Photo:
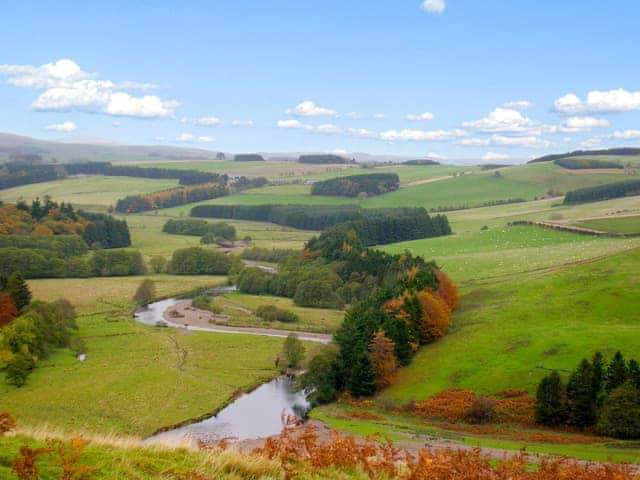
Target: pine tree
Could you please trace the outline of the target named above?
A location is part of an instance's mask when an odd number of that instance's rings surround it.
[[[604,376],[604,358],[601,352],[597,351],[592,357],[593,379],[593,396],[596,401],[596,405],[597,404],[599,408],[604,400],[603,388]]]
[[[628,363],[628,380],[634,385],[636,389],[640,392],[640,364],[635,359],[631,359]],[[640,403],[640,397],[639,400]]]
[[[347,384],[348,390],[356,397],[367,397],[373,395],[376,390],[376,373],[366,350],[362,350],[357,356],[353,365],[350,377]]]
[[[566,405],[565,390],[558,372],[554,370],[550,375],[544,377],[541,381],[537,390],[535,408],[535,416],[536,422],[543,425],[552,426],[563,424],[566,420]]]
[[[579,366],[570,376],[567,386],[567,394],[568,420],[570,424],[582,428],[591,426],[595,423],[596,417],[596,403],[593,394],[593,369],[591,364],[588,360],[583,359]]]
[[[617,351],[608,367],[606,377],[606,382],[605,386],[607,393],[610,393],[621,385],[625,383],[628,375],[627,366],[624,358],[621,352]]]
[[[8,277],[7,284],[7,289],[19,311],[21,310],[29,304],[31,300],[31,292],[26,282],[18,272],[14,272]]]

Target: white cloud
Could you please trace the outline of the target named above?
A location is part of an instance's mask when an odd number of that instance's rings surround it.
[[[363,128],[350,128],[345,132],[349,135],[361,138],[370,139],[377,139],[379,135],[376,131],[371,130]]]
[[[377,113],[373,115],[374,120],[375,119],[379,119],[377,120],[385,119],[386,117],[387,116],[383,113]]]
[[[593,117],[577,117],[571,117],[566,120],[561,128],[561,131],[566,132],[576,132],[584,130],[589,130],[595,128],[606,128],[610,127],[610,122],[605,119],[601,119]]]
[[[632,92],[620,88],[604,91],[593,90],[589,92],[585,100],[572,93],[567,94],[557,99],[554,103],[555,110],[560,113],[570,115],[601,112],[622,112],[627,111],[640,110],[640,91]]]
[[[510,158],[508,154],[504,154],[490,151],[486,153],[481,157],[483,161],[498,161],[507,160]]]
[[[335,125],[331,124],[314,125],[306,124],[301,123],[300,121],[291,119],[292,120],[281,120],[276,123],[278,128],[291,129],[297,129],[315,133],[328,134],[336,134],[343,133],[342,129],[341,129]]]
[[[290,115],[307,117],[310,116],[336,116],[337,112],[334,110],[316,105],[312,100],[306,100],[292,108],[287,109],[285,113]]]
[[[505,102],[503,105],[504,108],[510,109],[523,110],[528,109],[532,107],[532,103],[530,101],[524,100],[516,100],[518,101],[513,101]]]
[[[443,13],[446,7],[446,4],[444,0],[424,0],[421,5],[422,9],[430,13],[435,13],[439,14]]]
[[[447,156],[433,152],[429,152],[428,154],[427,152],[427,157],[436,160],[443,160],[447,159]]]
[[[327,152],[337,155],[344,155],[348,154],[348,151],[344,149],[338,148],[337,148]]]
[[[195,118],[194,123],[201,126],[218,126],[222,124],[223,122],[219,118],[212,116],[207,116],[203,117]]]
[[[498,107],[484,118],[473,121],[467,121],[462,123],[463,127],[490,133],[507,133],[523,135],[532,135],[539,134],[550,129],[549,127],[536,122],[525,116],[520,112],[514,109]]]
[[[204,143],[211,143],[215,141],[215,138],[211,136],[199,136],[198,139],[199,142]]]
[[[183,133],[175,140],[182,142],[191,142],[195,140],[195,136],[193,134],[187,133]]]
[[[582,142],[581,143],[581,147],[588,148],[598,147],[602,144],[603,140],[602,137],[593,137],[587,139]]]
[[[468,134],[463,130],[459,129],[449,130],[431,130],[405,129],[400,131],[394,130],[389,130],[380,132],[379,137],[381,140],[390,141],[445,141],[460,137],[466,136]]]
[[[629,130],[620,131],[616,131],[612,134],[612,138],[619,139],[640,139],[640,130],[634,129],[627,129]]]
[[[74,122],[70,121],[69,121],[61,123],[49,125],[45,127],[45,130],[49,131],[64,132],[71,132],[77,130],[77,126]]]
[[[493,134],[491,137],[483,138],[470,137],[461,139],[457,144],[464,146],[487,146],[491,145],[502,146],[509,146],[531,148],[546,148],[552,145],[551,142],[542,139],[536,136],[509,136],[497,134]]]
[[[425,113],[415,114],[407,114],[406,116],[407,120],[416,121],[426,121],[431,120],[435,118],[434,114],[430,112],[423,112]]]
[[[251,120],[233,120],[230,124],[234,127],[253,127],[255,123]]]
[[[30,65],[0,65],[0,75],[8,77],[7,83],[17,87],[44,90],[33,102],[31,106],[35,111],[70,111],[75,110],[119,116],[130,116],[146,118],[165,117],[172,115],[180,102],[164,100],[154,95],[147,95],[140,97],[129,94],[124,90],[151,90],[158,87],[154,84],[128,81],[120,83],[116,83],[109,80],[97,80],[95,74],[83,71],[77,63],[69,59],[62,59],[52,63],[48,63],[38,67]]]

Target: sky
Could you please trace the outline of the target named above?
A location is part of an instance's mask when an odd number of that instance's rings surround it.
[[[97,2],[4,0],[0,20],[0,131],[54,140],[99,139],[128,144],[167,144],[234,152],[363,152],[449,159],[476,159],[488,162],[524,160],[551,152],[619,146],[640,146],[640,64],[638,60],[640,2],[633,0],[296,0],[122,1]]]

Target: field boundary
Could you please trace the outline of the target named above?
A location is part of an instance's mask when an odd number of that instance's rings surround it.
[[[585,235],[605,237],[616,238],[629,238],[640,237],[640,234],[624,234],[604,231],[569,225],[564,225],[547,222],[537,222],[531,221],[519,220],[507,223],[510,226],[521,226],[525,225],[532,226],[554,230]]]

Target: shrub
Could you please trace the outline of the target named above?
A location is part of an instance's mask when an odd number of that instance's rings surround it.
[[[5,370],[5,374],[7,383],[14,386],[19,387],[23,386],[25,384],[29,374],[34,367],[34,362],[31,356],[23,352],[15,353],[12,359],[8,361]]]
[[[199,295],[192,300],[192,306],[195,308],[209,311],[215,314],[220,314],[222,311],[221,307],[215,304],[213,298],[209,296],[205,295]]]
[[[610,395],[604,403],[598,419],[597,430],[600,434],[625,439],[636,438],[640,438],[640,394],[636,388],[630,381],[612,391]]]
[[[256,311],[256,315],[264,320],[269,322],[276,321],[287,323],[291,323],[298,322],[300,319],[298,315],[293,312],[283,309],[277,307],[273,305],[260,305]]]
[[[232,257],[220,252],[199,247],[189,247],[191,248],[179,249],[174,252],[168,268],[170,273],[182,275],[199,275],[203,274],[212,275],[224,275],[228,274],[232,265]]]
[[[152,302],[152,301],[155,296],[155,284],[153,280],[149,279],[144,279],[139,286],[133,298],[135,303],[140,306],[145,306]]]
[[[485,424],[494,422],[496,419],[496,401],[490,398],[482,396],[476,397],[466,415],[466,422],[474,424]]]

